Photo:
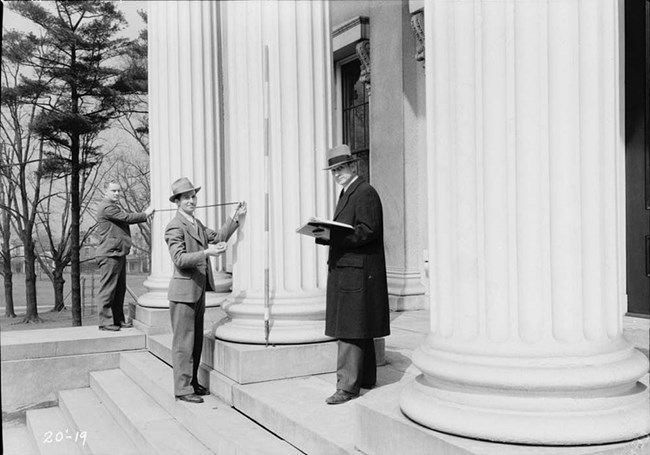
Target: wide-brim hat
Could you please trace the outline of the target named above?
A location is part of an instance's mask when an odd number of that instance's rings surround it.
[[[324,170],[329,170],[342,164],[354,162],[360,159],[352,156],[349,146],[345,144],[343,144],[328,150],[327,155],[327,167],[324,168]]]
[[[195,191],[197,194],[202,187],[194,187],[190,180],[186,177],[182,177],[172,183],[172,194],[169,198],[169,202],[174,202],[175,198],[180,195],[188,192]]]

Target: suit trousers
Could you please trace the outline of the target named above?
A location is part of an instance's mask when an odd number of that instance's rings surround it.
[[[126,256],[111,256],[97,258],[100,274],[97,301],[101,309],[99,313],[99,326],[102,326],[114,324],[119,326],[125,319],[123,308],[124,300],[126,289]]]
[[[337,373],[337,390],[343,390],[354,394],[358,394],[361,387],[365,388],[374,386],[376,381],[376,357],[375,352],[374,339],[339,339],[338,344]]]
[[[197,303],[170,302],[170,312],[173,335],[172,342],[172,361],[174,384],[174,396],[181,396],[194,393],[194,385],[198,384],[198,370],[200,365],[203,342],[204,314],[205,310],[205,291]]]

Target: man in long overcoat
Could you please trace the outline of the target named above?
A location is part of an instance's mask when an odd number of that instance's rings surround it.
[[[221,255],[226,249],[225,243],[239,225],[238,217],[246,212],[246,205],[242,203],[233,217],[228,219],[220,230],[216,231],[206,227],[194,216],[197,199],[196,194],[201,187],[194,187],[188,178],[183,177],[172,183],[172,194],[169,200],[176,203],[178,207],[177,214],[168,224],[165,230],[165,238],[174,267],[174,271],[170,283],[168,293],[172,331],[172,361],[175,397],[180,400],[195,403],[203,403],[202,395],[208,395],[209,391],[198,382],[198,373],[202,349],[206,290],[215,290],[211,265],[209,257]]]
[[[326,323],[325,334],[338,339],[337,378],[337,391],[325,401],[329,404],[340,404],[358,396],[361,388],[372,388],[376,381],[376,361],[374,345],[374,338],[387,336],[390,332],[389,323],[389,309],[383,235],[383,224],[382,205],[376,190],[357,175],[356,163],[347,144],[329,150],[327,170],[331,170],[336,183],[343,187],[334,215],[334,221],[351,225],[353,230],[332,229],[323,231],[316,239],[316,243],[329,245],[328,274],[326,305]]]

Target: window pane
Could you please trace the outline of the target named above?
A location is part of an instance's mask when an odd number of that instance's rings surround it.
[[[369,181],[369,131],[368,104],[369,106],[368,94],[364,83],[359,80],[361,70],[359,60],[355,60],[341,66],[342,84],[342,124],[343,142],[349,145],[353,154],[361,160],[358,163],[359,175]]]

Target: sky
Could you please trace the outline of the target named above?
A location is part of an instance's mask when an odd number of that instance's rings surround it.
[[[139,31],[145,27],[145,24],[137,13],[138,10],[147,10],[147,1],[121,0],[114,3],[118,3],[118,7],[123,13],[128,24],[123,32],[123,36],[132,39],[137,37]],[[27,30],[36,32],[37,28],[34,24],[11,11],[6,7],[8,2],[3,2],[5,7],[3,13],[3,28],[10,29]],[[40,2],[45,4],[54,2],[45,0]]]
[[[97,145],[102,145],[102,152],[121,153],[142,153],[139,145],[126,133],[117,127],[112,127],[102,132],[98,140]],[[137,13],[138,10],[147,10],[147,1],[116,1],[119,9],[123,12],[126,21],[128,25],[121,33],[122,37],[133,39],[137,37],[140,31],[147,26]],[[3,12],[2,25],[3,29],[15,29],[37,33],[39,28],[30,21],[11,11],[6,7],[7,2],[3,1],[4,5]],[[84,221],[84,229],[94,222],[90,217],[86,217]],[[45,4],[54,2],[50,0],[43,0],[41,3]]]

